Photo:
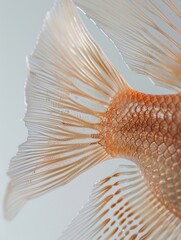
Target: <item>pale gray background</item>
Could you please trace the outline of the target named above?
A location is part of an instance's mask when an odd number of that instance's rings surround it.
[[[5,0],[7,1],[0,0],[0,240],[55,240],[60,236],[61,232],[67,225],[83,204],[87,200],[93,184],[100,179],[116,170],[118,165],[124,159],[119,159],[110,161],[86,172],[69,184],[32,201],[27,204],[12,222],[8,222],[3,219],[2,207],[4,194],[8,179],[6,173],[10,159],[16,152],[18,145],[26,140],[27,131],[22,120],[24,113],[24,89],[26,74],[27,72],[25,58],[32,50],[36,41],[36,37],[40,30],[44,16],[53,4],[54,0],[19,0],[15,1]],[[86,25],[111,60],[133,87],[146,92],[155,93],[167,93],[168,91],[155,86],[150,82],[139,76],[133,73],[130,73],[123,63],[117,51],[113,45],[100,31],[96,29],[95,25],[85,18],[82,14]]]

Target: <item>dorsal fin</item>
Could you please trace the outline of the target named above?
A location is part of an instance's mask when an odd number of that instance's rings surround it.
[[[74,0],[87,15],[94,20],[97,24],[113,41],[122,55],[129,67],[139,73],[146,75],[152,79],[156,84],[173,89],[177,91],[181,91],[181,6],[180,1],[160,0],[161,1],[153,0],[106,0],[101,0],[97,1],[91,0]]]

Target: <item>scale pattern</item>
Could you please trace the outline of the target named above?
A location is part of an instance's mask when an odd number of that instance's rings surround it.
[[[99,143],[106,148],[106,151],[114,157],[125,157],[137,163],[142,171],[146,179],[150,189],[161,203],[178,217],[181,218],[181,94],[165,95],[150,95],[134,91],[129,89],[123,93],[116,95],[107,111],[102,119],[101,128],[102,139]]]

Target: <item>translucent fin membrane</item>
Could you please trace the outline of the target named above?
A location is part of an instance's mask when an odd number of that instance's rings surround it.
[[[121,77],[89,35],[78,16],[75,8],[72,2],[67,0],[58,1],[53,8],[47,15],[35,49],[33,53],[28,59],[29,72],[26,90],[27,112],[25,118],[25,122],[28,129],[28,140],[20,146],[16,156],[11,161],[8,173],[11,179],[7,191],[4,205],[6,218],[10,219],[15,216],[24,203],[28,200],[38,196],[58,186],[65,184],[87,169],[110,157],[99,143],[100,139],[98,128],[102,115],[106,110],[112,98],[119,91],[124,91],[126,85]]]
[[[111,176],[104,179],[95,185],[95,186],[88,202],[72,222],[67,229],[59,239],[60,240],[104,240],[117,239],[121,240],[125,239],[134,240],[146,240],[165,239],[178,240],[181,236],[181,225],[180,220],[163,207],[150,192],[144,179],[141,173],[135,165],[132,164],[128,165],[121,165],[120,170]]]
[[[87,15],[93,19],[97,24],[113,41],[123,56],[129,67],[139,73],[149,76],[157,84],[164,84],[164,86],[170,87],[178,91],[181,91],[181,11],[181,6],[180,1],[160,0],[161,1],[153,0],[111,0],[101,0],[97,1],[91,0],[74,0],[76,4],[85,11]]]

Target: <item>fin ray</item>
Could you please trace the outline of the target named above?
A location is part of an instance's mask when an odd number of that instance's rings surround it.
[[[93,19],[96,23],[107,35],[115,44],[129,67],[139,73],[146,75],[152,79],[156,84],[171,88],[177,91],[181,91],[181,78],[180,80],[181,73],[180,69],[181,61],[181,22],[180,13],[181,11],[179,1],[160,0],[162,1],[148,0],[129,1],[123,0],[113,0],[110,5],[110,0],[101,0],[96,2],[92,0],[82,1],[84,0],[73,0],[89,17]]]
[[[166,239],[169,237],[173,240],[179,239],[181,235],[180,231],[181,227],[180,220],[171,213],[163,206],[159,202],[150,192],[145,180],[137,166],[132,163],[125,165],[121,165],[118,171],[111,176],[102,180],[95,185],[88,201],[80,211],[78,215],[72,222],[59,239],[60,240],[68,239],[81,240],[85,239],[89,240],[122,239],[155,239]]]
[[[11,179],[6,194],[4,205],[5,217],[9,219],[14,217],[27,200],[41,195],[56,187],[67,183],[75,177],[87,169],[111,157],[99,143],[100,139],[98,127],[102,116],[114,95],[119,91],[123,91],[128,87],[123,79],[112,65],[99,47],[89,35],[78,15],[72,1],[67,0],[58,1],[46,17],[46,18],[35,49],[28,59],[29,74],[26,89],[26,93],[27,111],[25,117],[25,123],[28,129],[28,140],[20,146],[16,156],[11,160],[8,174]]]

